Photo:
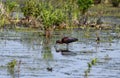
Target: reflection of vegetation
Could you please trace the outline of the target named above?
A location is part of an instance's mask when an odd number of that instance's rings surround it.
[[[85,30],[85,33],[84,34],[86,38],[89,38],[90,36],[90,28],[88,26]]]
[[[24,46],[25,45],[29,48],[35,48],[35,46],[41,46],[42,40],[43,42],[43,37],[42,37],[40,32],[34,32],[33,30],[33,33],[31,29],[30,31],[32,32],[26,32],[28,31],[24,32],[18,32],[21,34],[20,38],[21,36],[20,40],[21,38],[21,42]],[[41,37],[40,38],[40,36],[41,36]]]
[[[44,50],[43,55],[43,59],[48,60],[52,60],[53,58],[53,56],[51,52],[51,46],[50,48],[49,44],[44,44]]]
[[[46,50],[48,51],[44,52],[43,57],[43,59],[49,60],[53,59],[53,56],[50,50]]]
[[[120,38],[120,26],[117,27],[117,25],[114,32],[116,33],[116,36],[113,37],[119,40]]]
[[[107,61],[111,60],[110,56],[108,54],[104,56],[104,60]]]
[[[46,67],[47,71],[48,71],[52,72],[53,68],[51,67],[49,63],[51,63],[49,62],[53,60],[53,56],[51,52],[50,39],[47,39],[47,37],[44,41],[44,43],[43,48],[44,46],[43,54],[43,58],[46,62],[47,68]]]

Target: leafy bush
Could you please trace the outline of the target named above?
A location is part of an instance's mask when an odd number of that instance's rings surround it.
[[[9,0],[6,0],[5,6],[7,10],[7,12],[11,12],[18,6],[19,6],[17,3],[17,2]]]
[[[65,20],[64,17],[64,12],[63,14],[62,10],[59,9],[53,10],[54,9],[51,5],[51,8],[45,9],[43,9],[41,13],[41,17],[43,21],[43,23],[45,26],[46,29],[48,26],[56,25],[57,23],[57,25],[61,23]]]
[[[50,3],[46,3],[40,2],[39,3],[35,0],[27,0],[24,5],[21,9],[25,16],[29,16],[40,17],[41,18],[44,25],[44,28],[48,28],[46,27],[51,26],[55,24],[60,24],[63,20],[64,22],[64,16],[65,16],[61,9],[56,9],[58,8],[54,9],[56,8]]]
[[[77,3],[79,8],[82,12],[83,15],[93,3],[93,0],[77,0]]]
[[[35,16],[38,9],[37,6],[37,2],[34,0],[26,0],[24,5],[21,9],[25,16]]]

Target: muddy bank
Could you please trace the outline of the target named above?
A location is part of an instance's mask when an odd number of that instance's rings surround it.
[[[84,26],[97,27],[98,26],[104,28],[113,28],[120,27],[120,17],[110,16],[103,16],[99,17],[83,17],[83,18],[78,21],[80,21],[79,24],[81,26],[86,25]]]

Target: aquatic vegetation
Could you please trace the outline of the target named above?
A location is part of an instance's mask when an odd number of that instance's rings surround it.
[[[15,59],[13,60],[7,64],[7,67],[10,68],[14,69],[17,63],[17,61]]]
[[[19,6],[15,1],[7,0],[6,1],[5,3],[0,3],[1,5],[0,13],[1,11],[0,17],[1,21],[0,19],[0,26],[2,26],[2,27],[7,24],[10,24],[11,22],[11,15],[10,17],[11,11],[12,13],[15,9],[16,8]]]
[[[5,67],[6,61],[8,64],[9,59],[15,58],[24,60],[20,69],[23,71],[20,71],[20,76],[19,78],[25,75],[31,77],[40,77],[41,75],[44,77],[54,77],[53,73],[57,73],[54,75],[59,75],[63,78],[67,76],[68,77],[80,77],[80,78],[84,76],[93,77],[102,77],[105,75],[103,74],[110,73],[106,75],[110,76],[119,77],[116,75],[119,75],[118,71],[119,65],[119,47],[118,40],[117,42],[114,38],[115,42],[112,43],[112,46],[108,46],[109,42],[101,42],[100,46],[96,45],[95,40],[96,40],[96,30],[89,30],[91,38],[86,38],[82,37],[84,34],[83,30],[74,29],[76,30],[69,32],[65,31],[67,30],[55,31],[55,35],[50,39],[51,38],[47,39],[50,40],[45,42],[44,41],[46,38],[42,36],[39,36],[38,32],[36,31],[31,30],[27,32],[28,31],[24,31],[24,30],[20,32],[8,31],[3,34],[3,32],[0,34],[1,36],[0,42],[2,46],[0,46],[1,50],[1,53],[4,52],[4,54],[1,54],[1,61],[2,59],[1,63],[5,68],[0,67],[1,76],[4,76],[9,77],[9,71],[8,74],[3,74],[6,73],[6,65]],[[56,52],[53,46],[55,45],[56,40],[61,38],[65,35],[70,36],[77,37],[79,40],[80,41],[72,45],[70,45],[70,49],[71,51],[69,53],[75,52],[77,54],[74,56],[70,54],[63,56],[65,55],[61,55],[62,49],[61,52],[57,53]],[[114,30],[106,31],[101,30],[97,32],[100,36],[101,40],[105,40],[109,38],[107,37],[110,35],[115,35],[115,34]],[[17,73],[18,61],[14,71],[15,78],[17,78]],[[9,42],[11,46],[9,46],[9,43],[4,43],[1,41],[5,40]],[[112,74],[108,71],[114,70],[112,73],[115,73],[115,75],[110,75]],[[6,44],[6,47],[11,47],[9,48],[3,48],[4,44]],[[64,46],[57,46],[60,48],[66,47]],[[113,54],[114,52],[116,53],[115,56],[115,58]],[[96,52],[96,46],[97,46],[98,50]],[[97,57],[99,57],[99,62],[97,58]],[[108,72],[106,72],[105,70],[107,69]],[[2,37],[5,35],[5,36],[3,39]],[[15,49],[17,51],[12,51]],[[62,33],[63,35],[59,34]],[[118,46],[118,47],[116,46],[117,44]],[[32,45],[33,47],[33,48],[31,47]],[[101,72],[101,74],[98,73]],[[10,42],[12,41],[13,43]],[[44,43],[39,43],[42,42]],[[89,67],[88,65],[89,63]]]
[[[65,19],[64,18],[65,18],[65,15],[64,12],[62,11],[62,9],[56,8],[52,4],[51,1],[49,1],[47,3],[44,3],[43,1],[39,2],[35,0],[30,0],[31,1],[27,0],[25,3],[25,4],[24,4],[25,6],[21,7],[21,9],[28,21],[28,23],[27,24],[30,25],[32,21],[35,20],[34,22],[39,22],[37,24],[42,24],[41,28],[43,29],[44,32],[45,32],[45,35],[46,37],[50,37],[52,33],[53,30],[54,30],[55,26],[59,26],[62,22],[64,22]],[[35,19],[32,19],[32,18],[35,18]],[[35,19],[38,19],[38,20],[35,20]],[[41,21],[38,21],[38,20],[41,20]],[[36,25],[36,24],[33,24],[33,25]],[[32,18],[29,17],[32,17]],[[49,34],[48,34],[49,31]],[[28,27],[30,27],[28,26]]]
[[[96,64],[97,60],[97,58],[93,58],[95,59],[92,59],[91,64],[94,65]]]
[[[15,7],[16,9],[19,5],[17,2],[9,0],[6,0],[5,6],[7,14],[8,13],[10,13],[15,10]]]
[[[35,16],[37,11],[38,11],[37,5],[37,1],[35,0],[27,0],[24,2],[24,6],[21,7],[21,11],[23,12],[25,16]]]
[[[88,63],[88,67],[91,68],[92,66],[92,64],[90,63]]]
[[[45,51],[43,51],[42,55],[43,53],[43,59],[48,60],[53,60],[53,57],[50,46],[50,39],[45,39],[43,47],[44,47]]]
[[[88,77],[88,76],[93,65],[96,65],[97,61],[98,62],[97,58],[93,58],[90,62],[86,63],[88,64],[88,68],[86,69],[84,73],[86,74],[83,76],[87,77]]]
[[[83,14],[89,9],[87,8],[91,8],[89,7],[93,4],[93,0],[86,0],[88,1],[82,0],[77,0],[77,2],[78,6],[82,13]]]
[[[86,38],[90,38],[91,32],[90,34],[90,29],[92,29],[88,26],[87,26],[83,29],[85,30],[84,33],[84,37]]]
[[[5,11],[5,7],[3,3],[1,1],[0,4],[0,27],[2,27],[5,23],[6,25],[7,19],[6,21]]]
[[[4,9],[2,8],[2,15],[4,12],[4,16],[2,18],[0,14],[0,21],[1,26],[8,25],[15,25],[14,28],[18,26],[19,27],[27,27],[36,28],[40,28],[40,30],[46,31],[52,31],[56,28],[60,29],[67,28],[75,28],[75,26],[79,27],[81,26],[81,28],[85,26],[89,26],[92,25],[88,23],[88,18],[86,19],[84,19],[85,17],[100,17],[104,15],[110,16],[109,14],[113,15],[112,16],[117,14],[118,17],[119,15],[119,9],[118,9],[114,7],[110,7],[110,4],[106,5],[102,3],[99,5],[95,5],[93,4],[100,3],[101,0],[86,0],[88,1],[82,0],[57,0],[56,2],[53,0],[45,0],[47,1],[41,0],[34,0],[16,1],[6,0],[6,2],[1,4],[4,5]],[[20,19],[19,20],[19,15],[16,15],[16,18],[18,19],[12,19],[10,15],[13,11],[16,12],[23,12],[25,17],[23,17]],[[81,22],[83,20],[87,21],[81,25]],[[95,23],[94,28],[95,26],[98,30],[100,26],[97,27]],[[86,36],[89,36],[89,34],[86,34]],[[80,19],[82,17],[84,18],[82,19]],[[113,0],[115,1],[117,0]],[[106,27],[105,25],[104,27]],[[115,14],[112,14],[113,13]],[[77,23],[74,23],[75,22]],[[52,30],[49,30],[50,29]]]
[[[17,66],[17,70],[18,74],[17,73],[18,77],[19,78],[20,72],[21,59],[20,61],[18,61],[15,59],[11,61],[7,63],[7,69],[8,73],[13,77],[11,78],[15,78],[15,74],[16,72],[15,71]]]
[[[4,3],[0,2],[0,15],[3,15],[5,13],[5,9],[3,4]]]
[[[15,72],[15,67],[17,63],[17,61],[15,59],[13,60],[7,64],[8,71],[13,78],[15,78],[15,74],[14,76]]]

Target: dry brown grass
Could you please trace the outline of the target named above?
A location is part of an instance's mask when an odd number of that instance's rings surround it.
[[[112,5],[110,4],[98,4],[100,5],[95,5],[88,10],[88,13],[89,11],[90,15],[95,16],[115,16],[120,17],[120,7],[112,7]]]

